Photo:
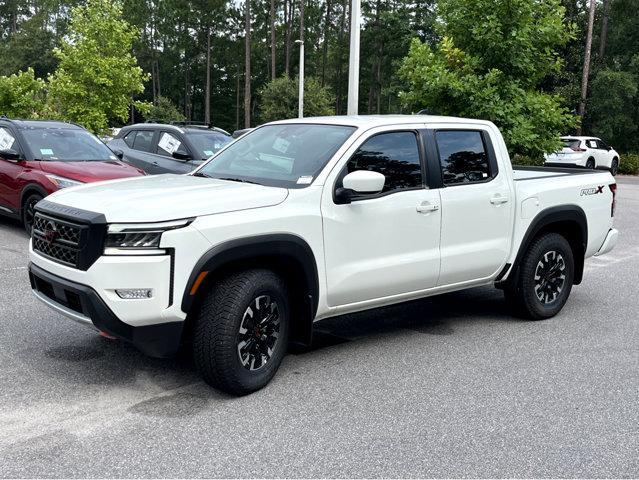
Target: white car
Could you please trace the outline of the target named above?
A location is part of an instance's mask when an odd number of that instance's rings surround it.
[[[54,310],[106,334],[128,341],[152,356],[171,356],[183,342],[192,345],[196,365],[208,383],[228,392],[242,395],[263,387],[275,374],[290,342],[310,344],[314,322],[326,318],[481,285],[499,286],[522,314],[531,319],[550,318],[562,309],[573,286],[582,282],[585,258],[610,252],[619,236],[613,225],[616,183],[608,171],[556,172],[540,167],[512,167],[500,130],[488,121],[422,116],[339,116],[289,120],[262,125],[224,147],[216,156],[189,175],[170,174],[101,183],[60,190],[38,203],[30,247],[30,279],[35,296]]]
[[[575,136],[568,136],[560,138],[563,144],[562,149],[556,152],[545,155],[545,164],[551,166],[579,166],[591,169],[602,168],[608,169],[613,175],[617,174],[619,166],[619,154],[600,139],[595,137]]]

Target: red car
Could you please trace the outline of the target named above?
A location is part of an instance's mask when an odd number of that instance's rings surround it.
[[[35,204],[49,194],[59,189],[79,185],[84,183],[145,175],[143,171],[120,160],[121,152],[113,152],[98,138],[80,126],[63,122],[40,120],[13,120],[0,116],[0,213],[21,220],[27,231],[31,230]]]

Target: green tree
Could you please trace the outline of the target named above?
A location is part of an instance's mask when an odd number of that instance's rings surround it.
[[[559,136],[575,126],[576,120],[562,105],[561,97],[541,91],[538,86],[544,77],[561,71],[562,62],[555,51],[573,37],[573,28],[563,22],[564,9],[558,0],[441,0],[439,4],[440,28],[443,39],[433,48],[415,39],[400,69],[400,75],[409,85],[409,89],[399,93],[404,105],[413,109],[427,108],[431,113],[488,119],[496,123],[501,129],[511,153],[538,156],[557,147]]]
[[[97,133],[106,129],[111,121],[125,121],[128,117],[131,105],[142,111],[148,110],[148,104],[133,101],[134,96],[144,91],[144,82],[149,78],[137,64],[135,57],[131,53],[133,41],[139,32],[122,19],[122,8],[119,2],[113,2],[109,0],[88,0],[86,4],[72,9],[69,33],[61,45],[54,53],[59,60],[58,69],[49,78],[49,105],[53,113],[62,119],[81,123],[90,130]]]
[[[591,95],[587,111],[586,126],[587,130],[604,139],[617,149],[623,152],[629,151],[636,143],[635,139],[638,129],[635,115],[637,98],[638,88],[636,77],[630,73],[602,69],[591,83]]]
[[[169,99],[159,95],[155,104],[151,106],[146,116],[148,120],[166,123],[174,121],[184,121],[185,117]]]
[[[34,70],[30,68],[26,71],[22,71],[14,75],[0,77],[0,115],[4,115],[15,118],[37,118],[44,108],[45,92],[45,82],[41,79],[35,77]]]
[[[260,113],[260,118],[262,122],[294,118],[298,116],[298,79],[284,76],[268,83],[261,92]],[[334,114],[334,99],[327,87],[322,87],[320,82],[315,77],[306,77],[304,87],[304,113],[306,117],[330,115]]]

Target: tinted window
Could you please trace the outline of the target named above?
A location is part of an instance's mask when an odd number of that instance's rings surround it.
[[[564,148],[577,149],[580,147],[581,141],[577,139],[562,139],[562,143]]]
[[[129,148],[133,148],[133,145],[136,133],[138,132],[134,131],[130,131],[123,139],[125,143],[126,143]]]
[[[157,152],[158,154],[171,157],[174,152],[180,150],[178,151],[187,152],[181,141],[175,136],[169,133],[165,132],[161,132],[159,137],[158,144]]]
[[[460,131],[440,131],[436,133],[436,138],[444,184],[451,185],[483,181],[490,177],[489,161],[480,131]]]
[[[591,140],[587,140],[587,144],[589,148],[593,148],[596,149],[597,147],[597,141],[593,139],[589,139]]]
[[[607,150],[608,148],[608,147],[603,141],[599,140],[597,140],[598,148],[600,149]]]
[[[151,152],[152,142],[154,132],[146,130],[137,131],[134,139],[132,148],[136,150],[147,152]]]
[[[117,159],[112,151],[100,140],[95,136],[87,131],[79,129],[51,128],[36,128],[32,129],[24,129],[22,133],[26,143],[36,159],[56,161],[112,161]]]
[[[349,173],[359,170],[369,170],[381,173],[386,177],[383,193],[394,190],[418,187],[422,187],[422,173],[417,140],[414,132],[391,132],[377,135],[367,140],[355,153],[346,166]]]
[[[344,126],[315,124],[275,124],[258,128],[244,135],[211,159],[194,174],[218,178],[252,182],[266,185],[293,188],[303,188],[311,184],[317,175],[353,132],[356,128]]]

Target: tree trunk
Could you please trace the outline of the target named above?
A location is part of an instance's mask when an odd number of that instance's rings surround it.
[[[331,0],[326,0],[326,6],[325,19],[323,33],[323,49],[322,58],[321,81],[321,85],[325,87],[325,81],[326,67],[328,51],[328,39],[330,22],[331,10]]]
[[[304,36],[305,30],[305,0],[300,0],[300,39],[303,43],[304,42],[305,34]]]
[[[290,76],[290,66],[292,39],[292,29],[294,6],[294,0],[286,0],[286,3],[288,3],[288,12],[285,12],[286,29],[285,48],[285,70],[286,76]],[[288,17],[286,17],[286,13],[288,13]]]
[[[239,120],[240,98],[240,65],[239,62],[237,66],[236,79],[236,117],[235,130],[239,130]]]
[[[600,39],[599,58],[599,62],[603,64],[605,52],[607,39],[608,29],[609,16],[610,12],[610,6],[611,0],[604,0],[603,7],[603,14],[601,34]]]
[[[245,128],[250,128],[251,122],[251,28],[250,5],[250,0],[245,0],[245,77],[244,100],[244,124]]]
[[[595,0],[590,0],[588,25],[587,32],[584,62],[582,75],[581,94],[578,112],[582,123],[586,110],[586,106],[588,82],[590,67],[590,62],[592,42],[592,37],[595,8]],[[582,126],[581,128],[581,122],[577,130],[578,134],[581,134]]]
[[[383,45],[382,44],[380,32],[380,15],[381,1],[377,0],[376,5],[376,10],[374,23],[375,35],[375,49],[377,56],[371,65],[371,80],[369,88],[368,105],[368,112],[369,114],[373,113],[377,103],[376,99],[381,65],[381,57]]]
[[[275,0],[271,0],[270,5],[270,19],[271,41],[271,79],[274,80],[276,79],[276,43],[275,20]]]
[[[206,63],[206,74],[205,97],[205,108],[204,121],[208,126],[211,122],[210,107],[211,76],[210,75],[211,51],[211,30],[208,26],[207,33],[207,40]]]

